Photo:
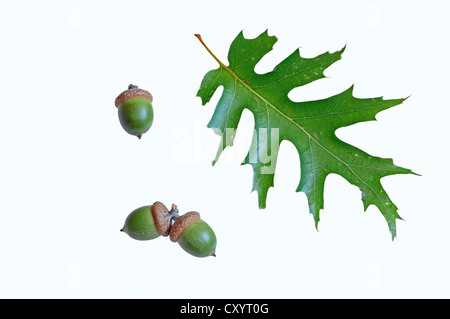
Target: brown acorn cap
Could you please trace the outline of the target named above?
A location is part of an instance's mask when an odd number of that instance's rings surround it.
[[[179,217],[172,226],[170,232],[170,240],[173,242],[177,242],[179,238],[185,229],[191,224],[195,221],[200,219],[200,215],[198,212],[192,211],[193,212],[188,212],[185,214]]]
[[[151,211],[154,221],[157,230],[160,235],[166,237],[168,236],[170,231],[169,212],[166,206],[162,203],[158,201],[151,206]]]
[[[152,96],[148,91],[135,87],[132,88],[124,91],[115,99],[115,106],[118,107],[122,103],[127,100],[134,98],[144,98],[148,99],[151,103],[153,100]]]

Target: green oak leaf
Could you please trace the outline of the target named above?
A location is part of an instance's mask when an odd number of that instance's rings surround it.
[[[292,142],[300,156],[301,176],[297,190],[306,193],[310,211],[318,228],[319,213],[323,208],[324,182],[329,173],[339,174],[361,190],[364,210],[373,204],[380,210],[387,221],[393,240],[396,236],[396,219],[401,219],[394,204],[380,183],[382,177],[395,174],[415,174],[410,170],[394,165],[392,159],[375,157],[337,138],[334,132],[339,128],[365,121],[375,120],[375,115],[381,111],[402,103],[406,99],[395,99],[385,100],[381,97],[360,99],[353,96],[353,86],[341,93],[324,99],[304,102],[294,102],[288,98],[288,93],[293,89],[307,84],[324,77],[324,70],[340,59],[345,48],[333,53],[326,52],[313,58],[303,58],[297,49],[270,72],[260,75],[254,70],[257,63],[269,52],[277,41],[276,36],[269,36],[267,30],[254,39],[246,39],[241,32],[231,44],[228,54],[228,66],[222,63],[210,50],[203,41],[200,35],[195,34],[204,47],[219,64],[219,68],[208,72],[203,79],[197,94],[205,105],[211,98],[218,87],[223,85],[223,92],[208,126],[221,136],[221,143],[213,164],[217,161],[224,148],[233,145],[236,130],[242,113],[246,107],[254,114],[255,126],[252,144],[243,164],[250,164],[254,170],[253,187],[258,193],[259,208],[265,208],[268,189],[273,186],[276,162],[280,144],[284,139]]]

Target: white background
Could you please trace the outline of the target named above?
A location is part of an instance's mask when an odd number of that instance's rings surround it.
[[[433,298],[450,297],[449,212],[449,69],[450,1],[236,1],[2,1],[0,8],[0,215],[0,298]],[[323,98],[341,92],[355,83],[355,97],[410,98],[402,104],[379,114],[377,120],[338,130],[337,136],[375,156],[393,158],[396,165],[409,168],[423,176],[395,175],[381,181],[405,220],[397,222],[398,237],[393,243],[384,218],[373,205],[364,213],[359,190],[337,175],[328,176],[325,187],[325,206],[317,232],[304,194],[295,192],[300,175],[298,154],[289,142],[281,145],[274,187],[268,193],[267,209],[259,211],[256,192],[251,193],[253,171],[249,165],[240,166],[250,145],[253,122],[252,113],[244,111],[233,147],[226,149],[216,166],[210,166],[220,139],[206,126],[223,89],[218,90],[209,104],[203,107],[196,93],[205,72],[218,67],[194,36],[197,32],[224,63],[230,43],[242,29],[249,39],[268,29],[279,41],[255,69],[259,72],[269,71],[299,46],[303,57],[312,57],[327,51],[333,52],[347,45],[342,59],[325,71],[326,77],[289,94],[296,101]],[[119,231],[129,211],[158,200],[169,206],[175,202],[182,212],[197,210],[218,236],[217,257],[200,259],[190,256],[166,237],[139,243]],[[141,140],[125,133],[119,123],[113,99],[132,82],[154,94],[154,124]]]

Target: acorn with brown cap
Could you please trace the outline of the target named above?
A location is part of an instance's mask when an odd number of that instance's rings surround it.
[[[128,133],[136,136],[140,139],[144,133],[148,131],[152,125],[154,116],[152,104],[153,98],[151,94],[147,91],[139,88],[136,85],[130,84],[127,90],[123,91],[115,100],[115,105],[118,110],[119,120],[124,130]]]
[[[165,205],[160,202],[156,202],[152,205],[149,205],[138,208],[132,211],[127,217],[124,225],[120,231],[126,233],[132,238],[138,240],[150,240],[161,236],[168,237],[170,230],[170,219],[169,212]]]

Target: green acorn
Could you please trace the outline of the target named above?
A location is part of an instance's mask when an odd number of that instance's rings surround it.
[[[160,202],[156,202],[152,205],[149,205],[138,208],[131,212],[126,218],[124,226],[120,231],[126,233],[132,238],[138,240],[150,240],[161,236],[168,237],[170,230],[170,221],[169,212],[166,206]]]
[[[171,228],[170,233],[170,240],[173,242],[177,242],[185,251],[194,256],[199,257],[216,256],[215,252],[217,241],[215,234],[210,226],[200,218],[200,214],[197,212],[189,212],[177,218]]]
[[[149,92],[139,88],[137,86],[130,84],[127,90],[121,93],[115,100],[115,105],[118,109],[119,120],[124,130],[128,133],[136,136],[140,139],[144,133],[148,131],[152,125],[153,121],[153,108],[151,104],[153,100],[152,96]]]

